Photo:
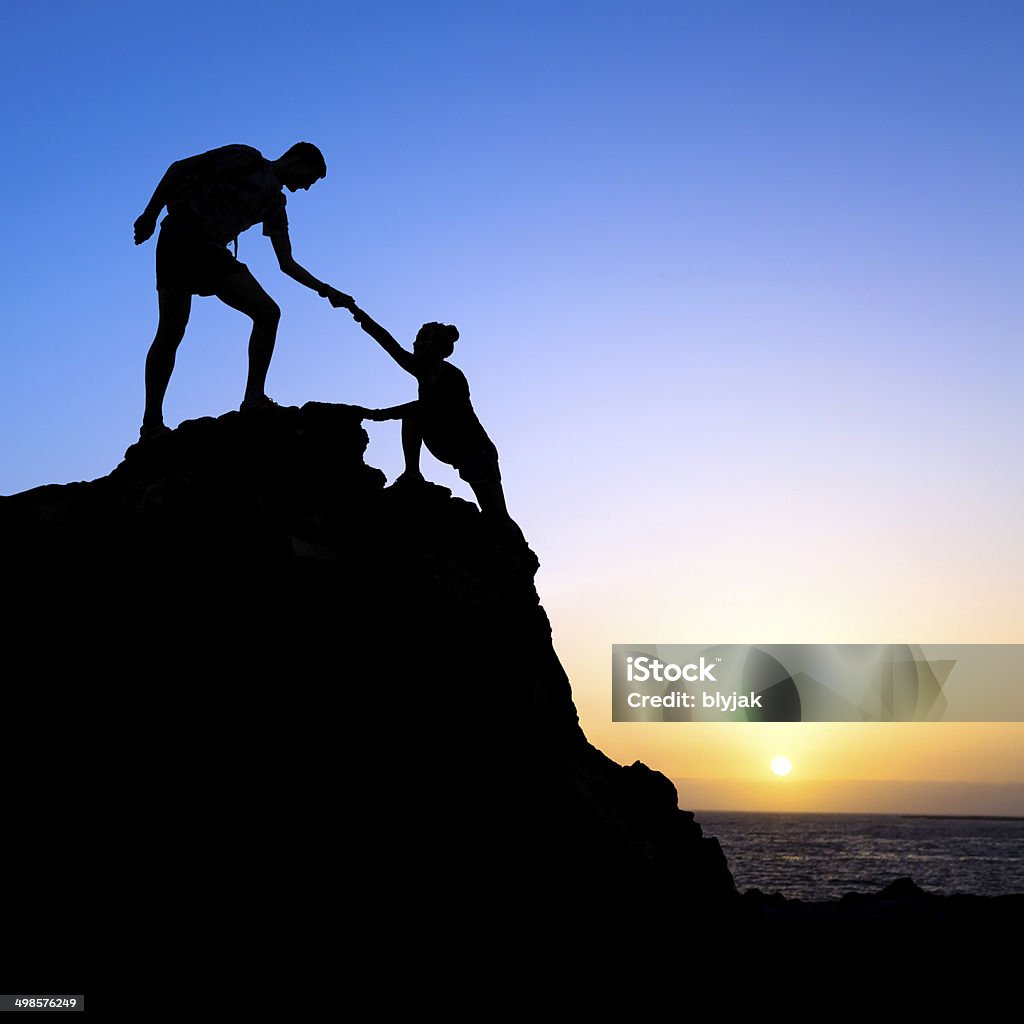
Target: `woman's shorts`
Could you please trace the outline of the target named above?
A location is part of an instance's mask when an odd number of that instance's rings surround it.
[[[431,439],[424,437],[424,445],[439,460],[455,468],[462,479],[468,483],[480,483],[490,481],[501,482],[497,451],[493,443],[469,449],[464,449],[454,452],[450,449],[431,444]]]
[[[460,460],[455,466],[461,478],[468,483],[480,483],[489,481],[500,482],[501,476],[497,456],[482,452],[473,454]]]
[[[247,266],[235,258],[227,247],[203,238],[175,225],[173,221],[165,219],[160,229],[156,253],[156,289],[173,288],[193,295],[206,296],[215,294],[228,276],[248,270]]]

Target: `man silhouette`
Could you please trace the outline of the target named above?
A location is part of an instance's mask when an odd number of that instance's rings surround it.
[[[251,318],[253,325],[248,348],[249,370],[241,411],[274,405],[264,392],[281,310],[237,257],[237,235],[261,222],[284,273],[336,304],[351,299],[313,276],[292,258],[284,191],[306,190],[326,174],[326,163],[318,147],[302,141],[271,162],[250,146],[229,145],[173,163],[161,180],[144,212],[134,224],[136,246],[153,236],[160,211],[166,206],[169,213],[162,223],[156,251],[156,272],[160,322],[146,359],[146,406],[139,438],[145,440],[166,432],[162,412],[163,400],[174,365],[176,352],[188,323],[193,295],[212,295]],[[226,247],[234,239],[235,255]]]

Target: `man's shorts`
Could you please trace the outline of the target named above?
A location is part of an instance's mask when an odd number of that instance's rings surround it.
[[[247,266],[235,258],[227,247],[201,237],[175,224],[173,219],[167,217],[161,225],[156,252],[156,289],[173,288],[193,295],[206,296],[215,294],[227,277],[248,270]]]

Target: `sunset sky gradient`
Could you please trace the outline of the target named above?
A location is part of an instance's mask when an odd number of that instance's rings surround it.
[[[46,1],[3,7],[2,24],[5,343],[0,351],[0,493],[107,474],[138,434],[144,357],[155,327],[154,242],[134,248],[131,227],[170,162],[226,143],[250,143],[272,158],[303,138],[325,151],[329,177],[288,201],[296,259],[348,293],[404,342],[427,320],[455,322],[463,335],[452,360],[468,374],[478,414],[499,447],[509,506],[543,562],[537,585],[589,739],[618,761],[643,760],[680,782],[682,806],[1024,814],[1024,725],[612,725],[609,650],[616,643],[1024,643],[1023,283],[1024,182],[1024,6],[1014,2],[553,2],[88,4]],[[314,400],[385,406],[411,399],[410,380],[342,313],[282,275],[258,229],[241,236],[239,255],[284,309],[268,392],[285,405]],[[247,321],[213,299],[197,300],[165,405],[169,424],[238,407],[244,382]],[[402,463],[396,424],[369,424],[368,461],[394,476]],[[427,458],[427,475],[469,498],[454,471]],[[794,761],[790,777],[771,775],[774,755]]]

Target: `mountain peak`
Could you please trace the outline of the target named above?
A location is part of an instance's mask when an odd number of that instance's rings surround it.
[[[386,488],[384,474],[362,461],[368,439],[355,408],[311,403],[186,422],[164,436],[132,447],[111,474],[93,482],[43,487],[0,500],[4,558],[20,600],[12,634],[46,664],[46,681],[24,686],[18,697],[25,715],[47,714],[51,735],[61,737],[60,756],[35,778],[31,792],[89,828],[105,822],[101,845],[133,839],[156,857],[169,906],[209,889],[212,863],[233,865],[220,897],[242,921],[252,915],[251,894],[283,882],[312,899],[335,879],[339,843],[360,877],[387,885],[398,902],[432,913],[551,913],[591,908],[599,886],[602,906],[632,913],[638,886],[657,886],[660,911],[731,905],[736,893],[722,851],[678,805],[671,782],[642,765],[619,766],[588,744],[533,581],[538,559],[503,523],[437,485]]]

